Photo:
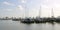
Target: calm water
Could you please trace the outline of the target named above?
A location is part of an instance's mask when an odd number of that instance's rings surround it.
[[[24,24],[19,22],[21,21],[17,21],[7,20],[0,20],[0,30],[60,30],[60,24],[58,23],[53,24],[49,23],[45,23],[35,24],[36,23],[32,24]]]

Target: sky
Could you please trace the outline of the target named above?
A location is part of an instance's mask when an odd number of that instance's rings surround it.
[[[51,10],[52,12],[52,8],[53,8],[54,14],[55,17],[60,16],[60,0],[0,0],[0,17],[34,17],[39,16],[39,9],[41,11],[40,14],[41,12],[40,16],[43,17],[51,17],[52,15]]]

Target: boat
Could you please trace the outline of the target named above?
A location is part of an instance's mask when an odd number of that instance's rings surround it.
[[[19,21],[19,19],[11,19],[14,21]]]
[[[23,23],[33,23],[35,22],[31,19],[27,18],[23,20],[20,21]]]

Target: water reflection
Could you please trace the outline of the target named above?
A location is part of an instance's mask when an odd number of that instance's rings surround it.
[[[25,30],[33,30],[31,28],[31,24],[26,24],[25,26]]]
[[[36,23],[32,24],[24,24],[19,22],[21,21],[15,21],[7,20],[9,21],[4,20],[6,21],[2,20],[4,21],[0,21],[0,30],[60,30],[60,23],[46,23],[34,24]]]

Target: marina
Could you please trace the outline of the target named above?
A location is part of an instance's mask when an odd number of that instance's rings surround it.
[[[48,23],[58,22],[56,23],[60,22],[60,19],[59,19],[55,17],[54,16],[54,10],[53,12],[54,9],[52,7],[51,12],[51,17],[43,18],[41,18],[40,14],[41,16],[40,12],[41,14],[41,6],[39,12],[39,17],[33,18],[25,18],[21,20],[20,18],[21,23],[43,23],[50,22]]]
[[[0,0],[0,30],[60,30],[60,0]]]

